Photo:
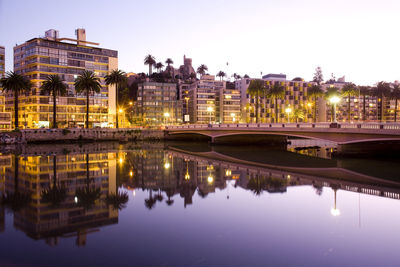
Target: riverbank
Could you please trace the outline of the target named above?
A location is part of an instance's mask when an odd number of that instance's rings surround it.
[[[162,129],[105,129],[101,128],[85,129],[81,129],[73,128],[69,129],[27,129],[18,131],[6,132],[0,133],[0,144],[13,144],[36,143],[73,143],[77,142],[112,141],[117,141],[121,142],[134,141],[161,140],[164,135]]]

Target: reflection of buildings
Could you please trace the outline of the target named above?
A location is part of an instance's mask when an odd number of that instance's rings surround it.
[[[47,156],[35,156],[19,157],[6,171],[6,191],[10,193],[21,192],[30,194],[30,203],[25,207],[14,212],[14,226],[34,239],[45,239],[49,245],[56,245],[59,237],[77,236],[77,245],[86,245],[86,234],[97,231],[97,227],[118,222],[118,211],[114,210],[104,202],[106,195],[116,191],[116,166],[115,153],[99,153],[97,154],[89,154],[89,162],[87,167],[86,154]],[[81,206],[76,193],[79,188],[99,188],[101,195],[95,199],[91,207]],[[54,189],[54,185],[58,185],[65,194],[59,191],[57,196],[64,195],[63,200],[58,203],[45,203],[43,193],[47,189]],[[53,166],[56,166],[56,172],[54,172]]]
[[[2,199],[4,195],[5,191],[5,177],[6,169],[10,167],[11,167],[11,155],[0,155],[0,199]],[[5,229],[5,213],[4,206],[0,204],[0,232],[3,232]]]

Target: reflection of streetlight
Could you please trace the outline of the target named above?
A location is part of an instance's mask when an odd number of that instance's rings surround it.
[[[211,173],[207,178],[208,183],[212,184],[210,183],[212,183],[214,179],[211,175]]]
[[[330,97],[329,101],[333,104],[333,122],[337,122],[336,119],[336,104],[339,103],[340,99],[338,96],[334,95],[335,96]]]
[[[132,100],[131,102],[130,100],[129,105],[132,106],[133,104]]]
[[[285,111],[287,114],[287,119],[289,123],[290,121],[290,113],[292,112],[292,108],[288,107],[285,109]]]
[[[336,195],[337,189],[333,189],[334,191],[334,206],[331,210],[332,217],[333,216],[338,216],[340,215],[340,211],[341,210],[337,209],[336,204]]]
[[[129,176],[132,177],[133,177],[133,173],[132,169],[129,173]]]
[[[123,159],[121,156],[119,159],[119,164],[122,164],[124,160]]]
[[[211,124],[212,111],[213,112],[214,111],[212,107],[210,105],[209,107],[208,105],[207,110],[210,114],[209,120],[209,124]]]
[[[228,177],[232,175],[232,171],[230,169],[226,169],[225,173],[225,177],[226,176]]]

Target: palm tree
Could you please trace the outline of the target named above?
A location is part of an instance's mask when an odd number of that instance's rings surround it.
[[[157,72],[161,72],[161,71],[164,66],[161,62],[159,62],[155,64],[155,68],[159,71]]]
[[[255,99],[255,111],[256,123],[260,122],[259,121],[259,107],[260,97],[264,92],[265,85],[263,80],[256,79],[251,81],[247,90],[247,93],[252,97]]]
[[[313,116],[314,118],[314,122],[316,122],[317,104],[317,99],[323,95],[323,92],[319,84],[313,84],[307,91],[307,95],[309,99],[310,100],[314,100],[314,112]]]
[[[116,87],[116,128],[119,128],[119,118],[118,113],[119,107],[118,109],[119,99],[119,93],[122,87],[127,85],[127,79],[126,74],[124,71],[120,70],[112,70],[110,74],[106,75],[105,78],[106,85],[115,85]]]
[[[297,109],[294,109],[293,115],[295,119],[295,121],[297,124],[299,119],[303,120],[304,118],[304,110],[299,108],[295,108]]]
[[[325,93],[325,98],[329,101],[331,98],[339,95],[339,89],[335,87],[328,87],[326,92]],[[335,121],[333,120],[335,109],[334,111],[334,106],[331,102],[332,106],[331,109],[331,122]]]
[[[250,76],[246,74],[242,77],[245,78],[250,78]]]
[[[368,86],[359,86],[358,88],[360,93],[363,97],[363,116],[362,120],[365,121],[366,119],[366,96],[371,94],[371,88]]]
[[[390,85],[389,83],[381,81],[382,82],[379,82],[375,88],[374,87],[373,93],[377,98],[377,116],[381,123],[384,119],[384,106],[385,97],[388,97],[390,94],[390,89],[391,91]],[[379,103],[380,105],[380,110],[379,107]],[[379,117],[379,113],[380,111],[380,115]]]
[[[219,77],[220,77],[220,81],[222,81],[222,77],[223,78],[226,76],[225,72],[221,71],[219,71],[216,76]]]
[[[56,109],[56,105],[57,95],[59,96],[63,96],[66,94],[68,86],[60,77],[59,75],[55,74],[53,75],[48,75],[46,81],[42,82],[42,86],[40,88],[42,93],[51,94],[52,94],[53,98],[53,123],[52,127],[57,129]]]
[[[200,79],[201,77],[201,76],[205,74],[206,72],[207,70],[208,72],[208,67],[206,65],[202,64],[197,68],[197,73],[200,74]]]
[[[89,71],[85,70],[75,79],[75,89],[77,93],[81,93],[85,92],[86,94],[86,128],[89,128],[89,94],[93,92],[98,93],[99,93],[101,89],[100,78],[96,77],[93,71]]]
[[[279,84],[281,83],[279,82],[275,82],[274,84],[269,90],[266,96],[272,100],[275,100],[274,106],[275,110],[275,122],[277,123],[279,122],[278,105],[278,99],[284,99],[285,93],[285,88]]]
[[[358,91],[356,89],[356,85],[352,83],[346,83],[343,87],[341,91],[342,91],[342,95],[343,97],[347,97],[348,106],[347,110],[348,116],[348,120],[350,123],[351,117],[351,97],[356,96],[358,95]]]
[[[166,58],[168,59],[164,62],[166,63],[169,68],[171,66],[169,65],[174,63],[172,59],[170,58]]]
[[[14,105],[15,129],[17,129],[19,125],[18,120],[18,110],[19,94],[23,93],[28,92],[32,89],[32,84],[29,79],[24,76],[21,75],[11,71],[7,72],[5,77],[0,80],[0,84],[3,89],[3,91],[8,92],[12,92],[14,96]]]
[[[398,99],[400,99],[400,86],[398,84],[394,84],[390,95],[391,99],[393,99],[395,101],[394,118],[394,122],[397,122],[397,117],[398,103]]]
[[[155,63],[156,64],[155,58],[151,55],[150,54],[146,56],[144,60],[144,64],[147,65],[149,65],[149,74],[147,75],[151,76],[152,72],[152,67]]]

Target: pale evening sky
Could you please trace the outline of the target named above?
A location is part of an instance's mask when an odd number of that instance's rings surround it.
[[[46,29],[59,29],[61,37],[74,37],[74,30],[79,27],[85,27],[88,41],[99,42],[101,47],[119,50],[119,68],[127,72],[147,72],[148,67],[143,65],[143,58],[150,53],[158,60],[164,62],[168,57],[173,58],[175,68],[182,64],[184,54],[192,58],[195,69],[201,64],[207,64],[210,74],[216,74],[220,69],[228,73],[248,74],[252,77],[260,77],[260,73],[286,73],[289,79],[299,76],[311,81],[316,66],[321,66],[326,80],[333,72],[337,78],[346,75],[346,80],[360,84],[371,85],[381,80],[389,81],[400,80],[400,37],[399,33],[400,19],[400,1],[392,0],[256,0],[237,1],[209,0],[200,1],[176,0],[165,1],[79,0],[60,1],[30,0],[23,1],[13,0],[0,0],[0,45],[6,46],[6,70],[12,70],[12,49],[15,44],[19,44],[34,37],[43,36]]]

